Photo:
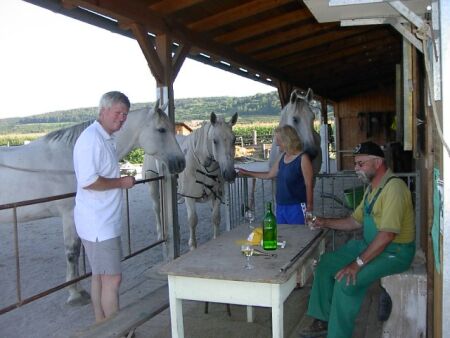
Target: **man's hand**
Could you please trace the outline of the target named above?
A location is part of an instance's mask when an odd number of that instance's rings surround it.
[[[325,225],[325,221],[326,219],[322,217],[315,217],[314,222],[313,220],[313,225],[314,229],[317,229],[326,227]]]
[[[354,286],[356,283],[357,273],[359,272],[360,268],[356,263],[357,262],[353,262],[346,266],[342,269],[337,272],[335,276],[335,279],[340,282],[342,278],[346,278],[346,285],[348,286],[351,281]]]
[[[123,176],[125,177],[121,177],[121,188],[124,189],[128,189],[134,186],[135,182],[135,180],[134,176]]]

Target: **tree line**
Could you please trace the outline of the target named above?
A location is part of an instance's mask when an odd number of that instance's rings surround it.
[[[242,97],[216,97],[175,99],[175,110],[176,122],[181,122],[193,120],[207,120],[212,112],[222,115],[231,116],[234,112],[238,112],[239,116],[239,121],[251,122],[255,120],[278,120],[281,107],[277,93],[276,91],[266,94],[257,94],[252,96]],[[50,112],[41,114],[18,118],[14,118],[0,119],[0,134],[13,133],[44,133],[96,118],[98,114],[98,107],[89,107]],[[154,102],[148,103],[140,103],[132,104],[131,110],[136,110],[145,107],[154,107]]]

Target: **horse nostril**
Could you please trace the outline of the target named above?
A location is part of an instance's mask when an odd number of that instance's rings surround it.
[[[168,164],[169,170],[169,172],[173,174],[175,173],[179,173],[184,170],[185,166],[186,166],[186,162],[184,158],[175,158],[171,160],[170,159]]]
[[[234,181],[236,177],[236,173],[235,170],[226,170],[223,172],[223,176],[225,180],[225,181],[229,182]]]

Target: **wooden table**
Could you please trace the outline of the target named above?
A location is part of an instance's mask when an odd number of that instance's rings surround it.
[[[302,283],[308,278],[312,271],[313,261],[318,258],[325,248],[325,231],[312,231],[302,225],[278,225],[278,241],[286,240],[286,248],[268,252],[277,254],[278,257],[252,256],[251,261],[255,268],[251,270],[244,270],[245,257],[240,251],[239,240],[245,240],[250,231],[247,226],[242,225],[226,233],[222,233],[217,239],[211,241],[163,266],[159,271],[168,275],[172,338],[184,337],[182,306],[182,299],[191,300],[266,307],[272,307],[272,327],[273,337],[283,338],[283,304],[298,282]],[[250,320],[253,314],[249,310],[248,315]],[[281,271],[284,266],[286,270]]]

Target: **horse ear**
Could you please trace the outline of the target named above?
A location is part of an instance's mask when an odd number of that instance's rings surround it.
[[[217,117],[215,113],[213,111],[210,116],[210,121],[213,126],[216,122],[217,120]]]
[[[234,113],[230,121],[232,127],[233,126],[236,124],[238,118],[238,114],[236,111],[235,114]]]
[[[159,105],[160,99],[158,98],[155,103],[154,109],[155,113],[159,107]]]
[[[311,102],[313,99],[314,93],[313,95],[313,90],[310,88],[308,88],[308,90],[305,96],[305,98],[307,102]]]
[[[167,107],[168,107],[168,102],[167,102],[160,108],[161,110],[161,111],[165,112]]]
[[[295,103],[297,96],[297,89],[294,89],[291,93],[290,99],[290,103],[293,104]]]

